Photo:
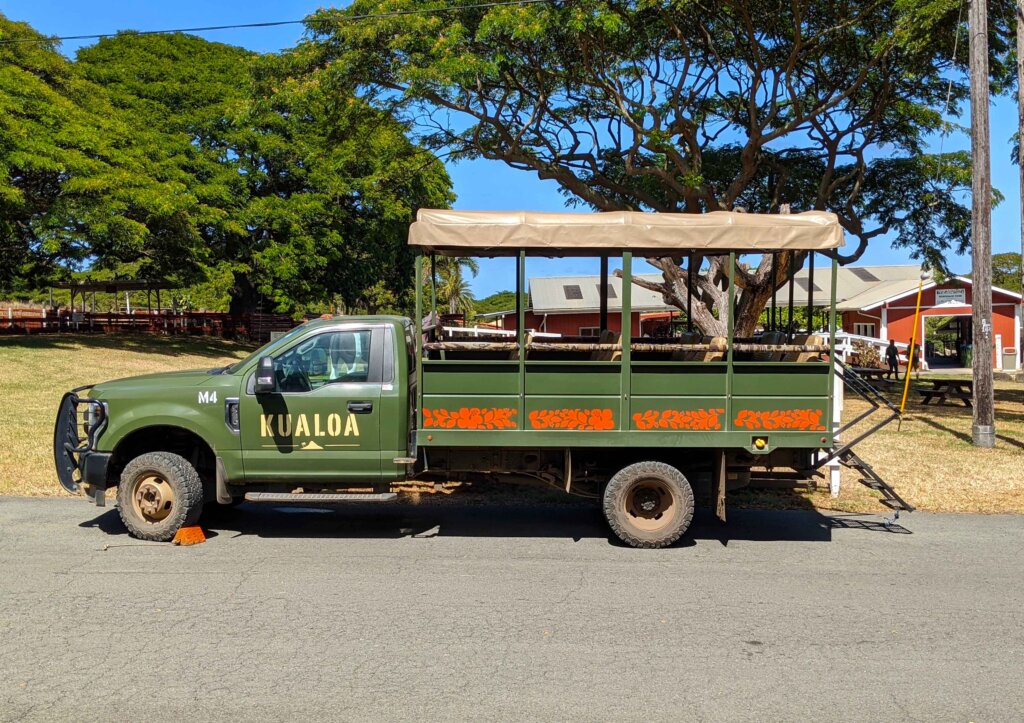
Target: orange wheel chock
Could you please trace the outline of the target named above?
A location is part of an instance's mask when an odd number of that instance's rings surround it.
[[[206,541],[206,536],[200,526],[189,526],[180,528],[175,535],[172,541],[172,545],[188,546],[202,543]]]

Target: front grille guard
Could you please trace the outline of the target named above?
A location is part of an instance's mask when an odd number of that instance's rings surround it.
[[[92,384],[74,389],[64,395],[61,401],[56,420],[54,434],[54,457],[58,479],[62,487],[71,493],[77,493],[81,485],[81,458],[83,454],[94,451],[96,440],[107,424],[107,406],[98,400],[80,397],[79,393],[92,388]],[[90,408],[98,421],[86,428]]]

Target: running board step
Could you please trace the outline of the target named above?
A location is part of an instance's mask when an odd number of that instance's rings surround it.
[[[290,504],[342,504],[354,502],[395,502],[398,498],[397,493],[290,493],[249,492],[245,494],[245,501],[259,503]]]

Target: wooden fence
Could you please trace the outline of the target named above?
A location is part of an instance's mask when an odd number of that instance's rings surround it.
[[[0,334],[38,334],[85,333],[107,334],[123,332],[156,334],[213,336],[232,339],[241,339],[262,343],[268,341],[273,333],[283,333],[294,327],[297,322],[286,314],[248,314],[236,315],[220,312],[150,312],[143,310],[131,313],[96,313],[65,310],[0,308]]]

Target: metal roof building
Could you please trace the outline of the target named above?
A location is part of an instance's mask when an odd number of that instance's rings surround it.
[[[837,269],[837,286],[836,307],[838,312],[873,309],[888,299],[916,292],[920,279],[921,268],[914,265],[882,265],[878,266],[842,266]],[[831,295],[831,281],[829,269],[821,269],[815,274],[813,292],[815,306],[827,306]],[[805,268],[794,274],[794,305],[798,307],[807,306],[810,272]],[[776,292],[776,305],[784,308],[788,303],[789,288],[787,283]],[[925,281],[932,281],[933,277],[929,274]]]
[[[533,277],[529,279],[529,307],[538,314],[581,313],[598,312],[600,307],[600,276],[579,276]],[[631,290],[632,310],[638,312],[663,311],[677,308],[665,304],[661,295],[634,284]],[[622,279],[609,275],[608,311],[621,311]],[[637,275],[637,277],[656,282],[663,280],[660,274]]]
[[[837,311],[870,310],[890,299],[915,291],[920,280],[920,267],[912,265],[842,266],[837,271]],[[529,278],[530,307],[535,313],[549,314],[597,312],[600,305],[600,278],[594,275],[534,277]],[[664,302],[661,295],[634,284],[631,292],[634,311],[649,312],[679,310]],[[827,306],[831,296],[831,280],[829,271],[824,269],[815,274],[813,295],[816,306]],[[794,275],[794,305],[799,308],[807,305],[810,272],[805,268]],[[609,310],[621,310],[621,279],[610,276]],[[782,308],[788,304],[788,284],[780,288],[776,295],[776,304]],[[655,282],[662,282],[661,274],[637,274],[639,278]],[[926,284],[934,279],[930,275],[926,279]]]

